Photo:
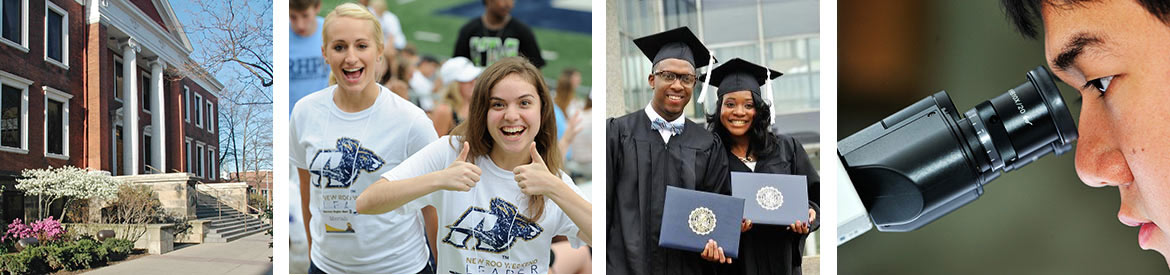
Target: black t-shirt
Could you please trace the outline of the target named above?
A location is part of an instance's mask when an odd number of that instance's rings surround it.
[[[513,18],[500,30],[492,30],[485,27],[480,16],[476,17],[462,26],[459,31],[453,56],[461,56],[469,58],[476,66],[484,67],[504,57],[521,56],[526,57],[537,69],[542,67],[546,64],[540,54],[540,49],[533,33],[528,26]]]

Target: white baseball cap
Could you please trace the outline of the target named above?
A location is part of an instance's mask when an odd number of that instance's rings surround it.
[[[439,69],[439,75],[443,82],[443,84],[448,84],[453,81],[464,82],[472,82],[482,71],[482,69],[477,67],[468,59],[460,56],[451,58],[444,62]]]

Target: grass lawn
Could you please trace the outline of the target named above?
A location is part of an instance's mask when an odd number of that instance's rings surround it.
[[[445,59],[452,55],[458,30],[469,18],[440,14],[438,12],[447,8],[473,2],[479,2],[479,0],[437,1],[413,1],[400,5],[397,0],[386,0],[388,9],[398,16],[408,42],[415,45],[421,53]],[[552,60],[546,57],[547,64],[542,70],[544,75],[550,82],[550,88],[555,88],[555,80],[565,67],[575,67],[582,75],[582,86],[591,86],[591,36],[579,33],[536,27],[532,27],[542,51],[550,51],[558,53],[556,59]],[[324,17],[330,11],[339,4],[353,1],[325,0],[322,4],[320,16]],[[419,33],[439,34],[438,42],[419,40]],[[587,89],[580,89],[579,92],[587,92]],[[524,4],[518,1],[517,5]]]

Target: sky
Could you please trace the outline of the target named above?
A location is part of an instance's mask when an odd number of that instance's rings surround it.
[[[176,0],[170,2],[173,11],[183,25],[189,40],[195,50],[192,55],[192,58],[199,62],[199,49],[207,47],[218,47],[211,42],[207,42],[204,38],[207,34],[199,33],[192,33],[193,27],[186,27],[196,25],[195,21],[201,8],[197,6],[195,1]],[[237,76],[242,75],[249,75],[250,73],[237,65],[229,65],[214,76],[226,87],[224,88],[232,87]],[[256,4],[248,5],[248,8],[253,9],[267,8],[266,17],[268,22],[272,22],[272,10],[270,6]],[[215,5],[216,9],[225,9],[229,0],[203,0],[208,4]],[[226,159],[219,167],[223,170],[234,172],[235,166],[229,162],[232,159]],[[219,154],[223,154],[227,148],[222,148]],[[270,47],[266,50],[271,54],[272,48]],[[221,113],[220,119],[222,123],[223,118]],[[255,14],[253,13],[248,13],[240,12],[243,14]],[[227,135],[221,131],[220,135]],[[227,144],[223,144],[222,147],[227,147]],[[271,115],[271,109],[269,109],[269,115]],[[223,125],[221,122],[215,125]],[[261,167],[264,168],[271,169],[271,167]],[[238,6],[234,8],[242,8]],[[221,100],[221,105],[224,104]],[[221,139],[226,136],[221,136]]]

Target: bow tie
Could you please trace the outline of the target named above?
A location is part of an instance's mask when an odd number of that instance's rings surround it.
[[[684,124],[681,122],[668,122],[661,118],[656,118],[651,124],[651,128],[658,131],[667,130],[671,132],[671,136],[679,135],[683,130]]]

